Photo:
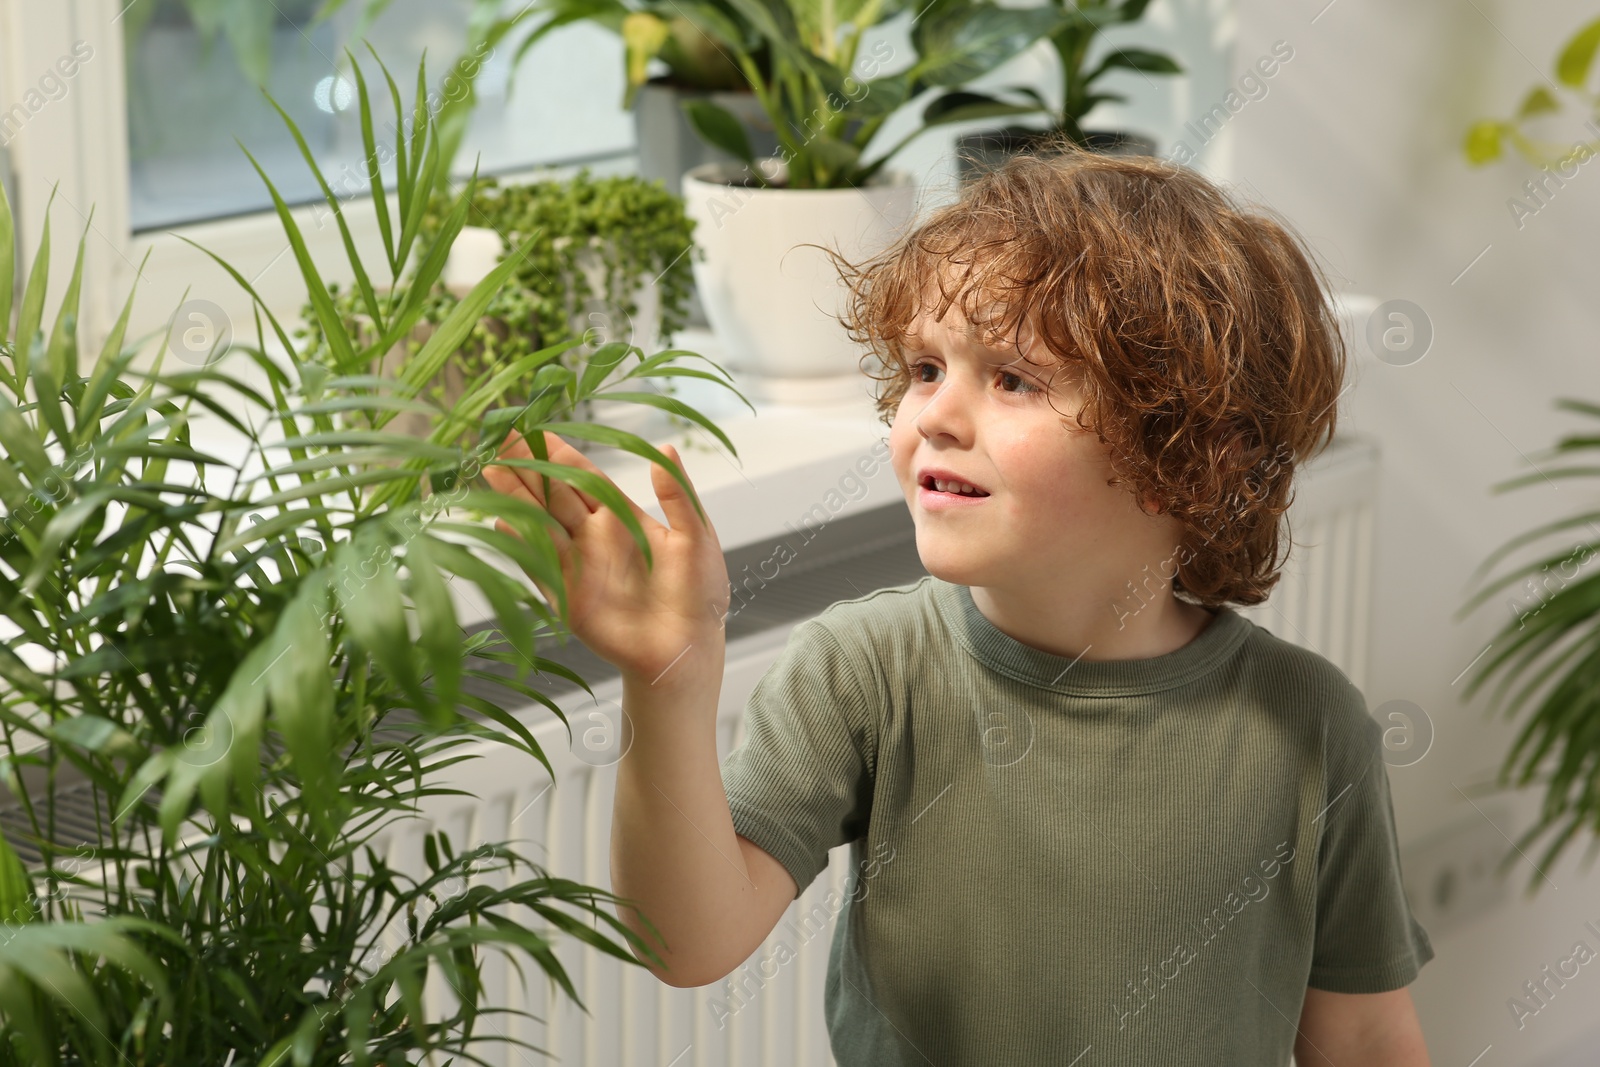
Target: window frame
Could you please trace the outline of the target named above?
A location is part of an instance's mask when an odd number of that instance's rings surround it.
[[[0,41],[4,41],[6,79],[0,99],[19,100],[51,64],[33,57],[67,55],[78,41],[94,50],[69,82],[66,94],[35,113],[5,146],[20,242],[30,264],[44,228],[46,203],[53,187],[50,291],[59,295],[69,282],[76,245],[91,212],[81,296],[85,343],[92,346],[107,335],[135,282],[138,289],[129,328],[131,338],[163,328],[185,298],[211,300],[231,318],[236,334],[253,334],[252,299],[218,264],[183,238],[203,246],[250,277],[274,313],[294,318],[304,297],[303,284],[275,212],[261,212],[135,235],[131,228],[124,55],[119,17],[128,0],[57,0],[50,4],[0,0]],[[348,273],[337,227],[323,204],[291,209],[314,260],[333,279]],[[344,212],[362,255],[381,255],[381,241],[370,200],[352,199]]]

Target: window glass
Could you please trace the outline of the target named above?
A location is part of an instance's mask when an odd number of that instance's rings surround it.
[[[354,83],[344,48],[356,53],[373,94],[378,141],[392,145],[393,114],[380,70],[353,35],[366,0],[348,0],[331,19],[315,19],[325,0],[284,0],[244,4],[213,0],[143,0],[125,19],[131,220],[134,233],[272,209],[270,196],[235,139],[246,145],[290,204],[314,201],[322,195],[287,130],[252,78],[253,74],[296,122],[336,193],[356,196],[367,187]],[[483,174],[614,159],[634,151],[633,117],[621,108],[624,80],[621,39],[601,27],[581,23],[553,32],[527,53],[512,77],[510,61],[526,25],[484,54],[473,121],[454,168],[459,176],[470,174],[476,158]],[[431,89],[442,95],[451,66],[462,54],[472,0],[392,0],[363,34],[396,78],[408,107],[415,93],[417,63],[426,51]],[[506,5],[508,15],[527,2]]]

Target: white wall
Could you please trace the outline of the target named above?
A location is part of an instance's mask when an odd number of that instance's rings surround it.
[[[1384,476],[1379,508],[1375,645],[1366,695],[1371,708],[1401,697],[1423,706],[1437,730],[1433,749],[1419,763],[1389,770],[1402,843],[1478,813],[1461,791],[1495,771],[1521,723],[1487,718],[1485,692],[1463,703],[1457,678],[1511,615],[1509,592],[1458,622],[1454,613],[1477,588],[1468,578],[1488,554],[1516,534],[1595,506],[1600,483],[1574,478],[1492,496],[1491,484],[1534,470],[1525,459],[1591,421],[1552,409],[1558,395],[1600,400],[1600,362],[1593,358],[1593,295],[1600,279],[1592,238],[1600,215],[1600,167],[1583,167],[1520,231],[1506,203],[1535,171],[1521,160],[1474,171],[1459,152],[1463,131],[1474,118],[1508,115],[1551,65],[1568,34],[1597,14],[1593,4],[1567,0],[1531,4],[1500,0],[1334,0],[1239,0],[1237,57],[1244,62],[1285,38],[1297,51],[1266,96],[1235,116],[1235,166],[1243,191],[1287,215],[1349,289],[1420,304],[1434,325],[1434,346],[1420,362],[1399,368],[1364,357],[1343,408],[1348,426],[1381,442]],[[1438,955],[1413,986],[1434,1064],[1491,1066],[1595,1063],[1600,965],[1588,966],[1519,1030],[1506,1001],[1581,941],[1600,952],[1584,921],[1600,922],[1600,876],[1578,872],[1589,839],[1580,835],[1534,899],[1521,897],[1533,868],[1519,857],[1507,904],[1460,930],[1433,938]],[[1541,791],[1512,799],[1513,818],[1498,828],[1513,839],[1532,823]]]

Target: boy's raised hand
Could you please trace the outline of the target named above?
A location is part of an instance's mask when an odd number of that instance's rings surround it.
[[[526,468],[486,465],[483,475],[493,489],[546,508],[562,529],[552,533],[567,591],[570,629],[594,653],[635,678],[652,683],[696,644],[720,641],[731,593],[725,562],[715,530],[699,514],[683,488],[663,466],[651,464],[652,485],[669,525],[664,525],[622,494],[649,541],[654,565],[651,569],[623,521],[591,496],[555,478],[550,478],[550,501],[544,500],[540,473]],[[543,431],[550,461],[605,476],[593,462],[553,432]],[[525,439],[514,431],[498,453],[507,458],[535,458]],[[662,451],[682,468],[677,449],[667,444]],[[556,604],[552,591],[534,579],[548,603]],[[513,534],[511,527],[500,519],[495,528]]]

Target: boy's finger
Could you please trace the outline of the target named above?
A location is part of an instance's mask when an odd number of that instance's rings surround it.
[[[543,431],[547,450],[551,462],[596,473],[600,473],[597,467],[581,452],[558,435],[550,431]],[[592,495],[574,485],[568,484],[567,488],[579,499],[587,510],[592,513],[598,511],[603,506]]]
[[[549,535],[557,553],[558,559],[564,560],[573,547],[573,541],[569,534],[560,529],[552,530],[547,527],[541,526]],[[509,523],[503,519],[497,519],[495,523],[495,530],[511,536],[520,538],[521,534]]]
[[[537,473],[526,468],[486,465],[484,469],[484,476],[495,490],[519,497],[518,487],[543,507],[544,501],[541,480]],[[497,458],[529,459],[535,458],[524,438],[513,430],[497,454]]]
[[[585,494],[556,477],[550,478],[550,500],[544,499],[544,475],[527,467],[484,467],[482,476],[490,479],[490,469],[499,471],[489,482],[495,488],[518,498],[524,494],[549,512],[568,534],[580,524],[599,507]],[[505,459],[539,459],[522,436],[513,432],[499,452]],[[547,429],[544,433],[544,447],[550,462],[568,467],[574,466],[565,455],[558,456],[562,447],[574,454],[580,454]]]
[[[546,430],[551,459],[564,465],[586,470],[607,481],[628,506],[634,517],[644,526],[656,520],[617,487],[610,477],[588,457],[557,435]],[[599,511],[603,505],[592,496],[579,490],[575,490],[591,511]]]
[[[483,476],[491,488],[497,492],[523,500],[530,500],[542,506],[542,501],[537,498],[536,491],[525,484],[514,469],[501,466],[486,465],[483,469]]]
[[[577,491],[558,478],[550,477],[550,500],[545,501],[541,472],[522,467],[485,466],[484,476],[495,489],[519,499],[530,499],[546,509],[569,535],[594,511]],[[523,459],[536,458],[524,439],[515,434],[515,441],[509,439],[499,452],[499,458]],[[546,433],[547,449],[552,436]],[[548,462],[559,463],[553,454]]]
[[[651,468],[652,485],[670,526],[676,532],[700,533],[705,532],[715,541],[715,532],[696,509],[694,501],[667,468],[654,463]],[[670,444],[663,446],[662,452],[682,471],[692,488],[692,482],[676,448]]]
[[[545,583],[531,573],[527,573],[529,578],[547,604],[554,605],[556,601],[552,591]],[[556,534],[558,554],[564,561],[565,553],[570,549],[570,539],[560,534]],[[503,520],[497,520],[496,529],[511,536],[518,536],[515,530]]]

